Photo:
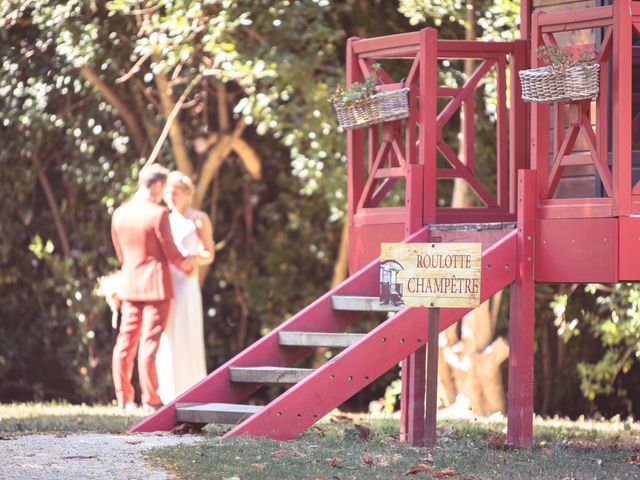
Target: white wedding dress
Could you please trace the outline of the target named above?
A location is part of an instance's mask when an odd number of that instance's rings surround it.
[[[165,405],[206,376],[203,322],[203,313],[201,292],[196,271],[191,275],[186,275],[171,264],[174,297],[167,324],[161,338],[156,360],[159,388],[158,392]],[[196,255],[201,245],[194,222],[177,212],[172,212],[169,216],[174,242],[184,256]]]

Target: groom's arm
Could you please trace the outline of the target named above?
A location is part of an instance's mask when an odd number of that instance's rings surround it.
[[[156,223],[156,235],[159,241],[163,254],[168,261],[180,268],[185,258],[179,251],[174,243],[167,211],[163,211]]]
[[[157,224],[156,233],[162,250],[166,259],[171,263],[184,272],[190,274],[196,266],[195,261],[192,257],[184,257],[179,251],[174,243],[167,211],[163,211]]]
[[[111,232],[112,242],[118,258],[121,264],[122,264],[123,258],[121,246],[120,244],[115,226],[115,217],[112,217],[111,228]]]

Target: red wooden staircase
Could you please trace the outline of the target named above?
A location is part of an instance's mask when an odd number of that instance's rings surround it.
[[[222,366],[171,403],[133,427],[134,432],[170,430],[180,422],[237,424],[226,436],[243,435],[266,436],[276,439],[291,439],[427,343],[427,317],[425,309],[402,309],[367,334],[341,333],[365,311],[392,311],[394,307],[380,306],[378,301],[379,269],[375,260]],[[485,241],[492,242],[483,252],[483,278],[481,297],[485,300],[514,281],[516,273],[516,232],[512,225],[497,224],[486,230]],[[343,351],[316,370],[291,367],[301,358],[312,353],[314,347],[346,347]],[[256,406],[241,403],[261,386],[268,383],[296,384],[264,406]],[[470,310],[464,309],[443,309],[440,318],[440,330],[447,328]],[[404,242],[427,242],[437,226],[423,228]]]

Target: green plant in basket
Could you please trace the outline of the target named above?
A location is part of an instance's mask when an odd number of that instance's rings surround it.
[[[557,45],[546,45],[534,49],[537,57],[544,65],[548,67],[554,72],[565,73],[567,69],[575,67],[593,65],[596,55],[594,51],[588,48],[578,50],[578,59],[574,58],[574,55],[568,53]]]
[[[372,66],[373,70],[368,74],[362,82],[354,82],[348,88],[337,87],[335,93],[330,97],[330,101],[334,103],[339,103],[346,107],[354,103],[371,98],[376,92],[375,87],[382,83],[377,71],[381,66],[378,62]]]

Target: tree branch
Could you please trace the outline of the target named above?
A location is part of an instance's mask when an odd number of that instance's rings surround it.
[[[169,91],[169,85],[163,73],[156,75],[156,82],[158,85],[161,102],[167,119],[162,132],[155,145],[154,149],[145,164],[153,163],[168,134],[171,138],[171,142],[178,169],[190,176],[193,174],[193,165],[188,155],[185,145],[184,137],[180,123],[175,120],[180,110],[182,105],[193,88],[202,78],[201,74],[197,75],[184,90],[178,101],[174,104]]]
[[[64,256],[67,258],[70,256],[70,245],[67,234],[62,221],[56,199],[49,181],[43,170],[40,162],[36,153],[34,151],[31,155],[31,160],[34,165],[38,179],[47,199],[54,221]]]
[[[90,82],[101,94],[106,101],[116,110],[122,119],[126,126],[140,155],[145,155],[147,148],[146,137],[138,121],[137,117],[128,107],[122,99],[103,81],[99,77],[90,67],[85,66],[80,68],[80,72],[86,80]]]
[[[207,191],[209,183],[216,177],[220,167],[231,150],[236,139],[240,138],[246,126],[242,119],[237,122],[233,132],[231,134],[223,135],[220,140],[215,146],[209,154],[204,164],[198,180],[194,197],[194,205],[196,209],[203,201]]]

